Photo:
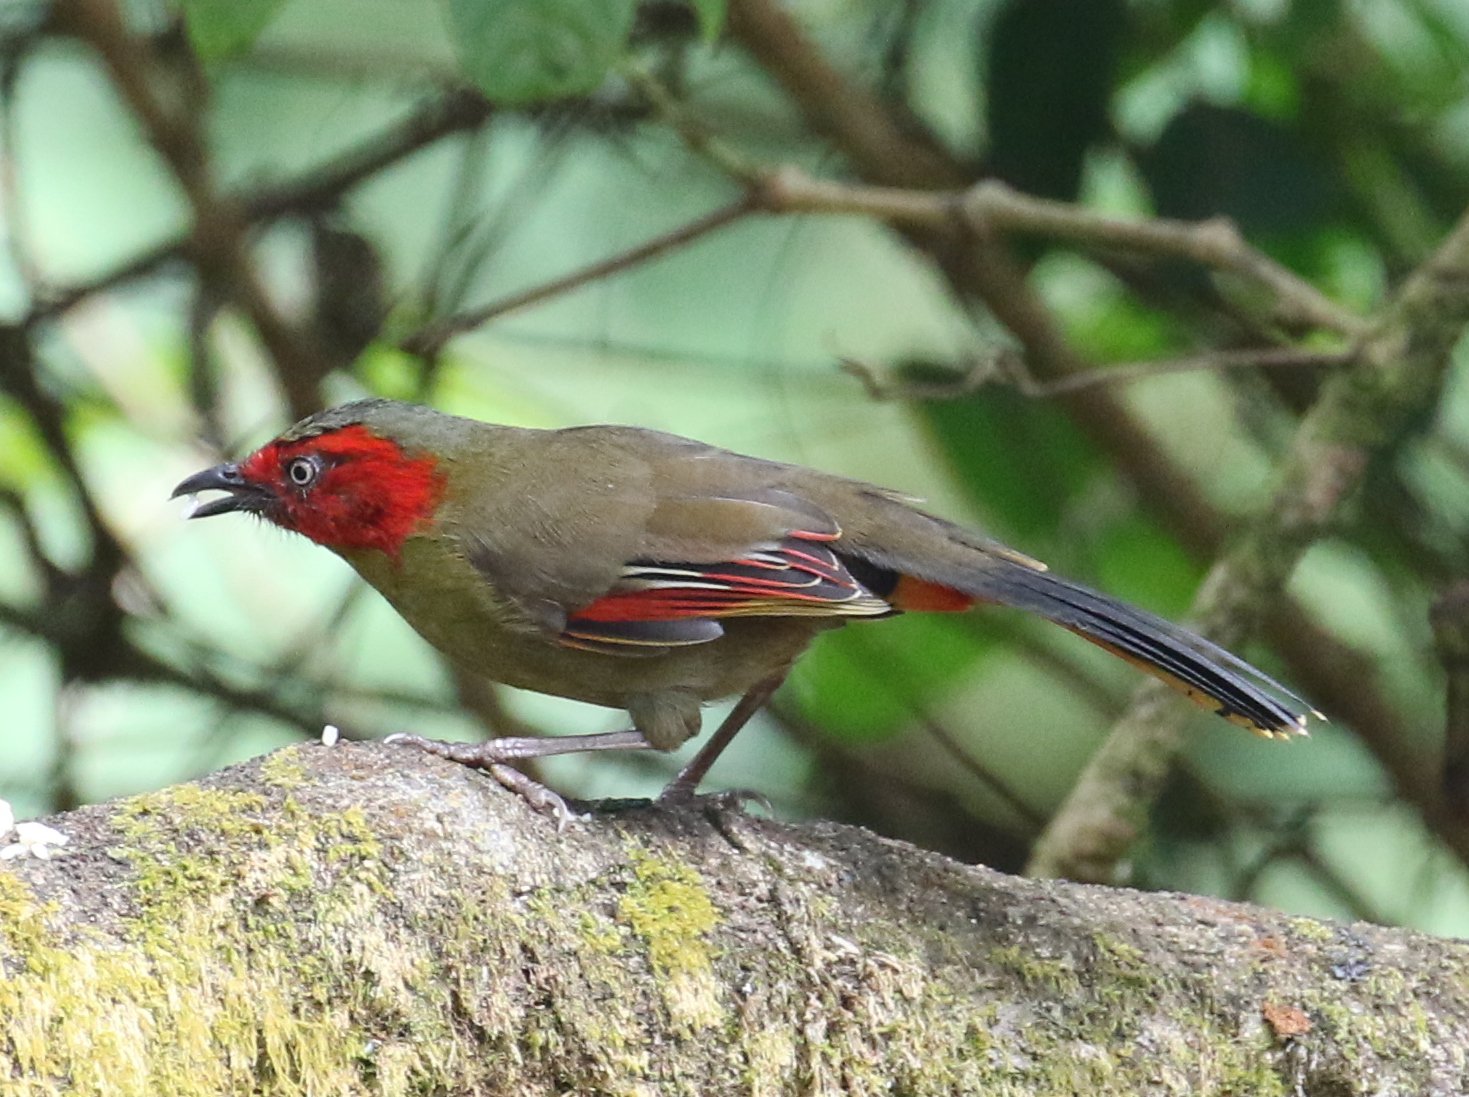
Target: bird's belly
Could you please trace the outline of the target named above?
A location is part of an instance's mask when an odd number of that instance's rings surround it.
[[[818,633],[836,623],[829,619],[805,617],[727,619],[724,636],[709,642],[667,649],[655,655],[613,655],[570,648],[494,599],[487,590],[454,582],[435,583],[411,566],[397,571],[389,561],[349,559],[356,568],[430,644],[465,669],[511,686],[611,707],[626,707],[633,698],[677,690],[705,702],[743,693],[757,682],[787,668]],[[444,574],[447,569],[431,569],[433,574]]]
[[[672,690],[689,694],[705,702],[743,693],[757,682],[789,667],[821,629],[806,619],[747,619],[731,623],[724,636],[711,642],[670,649],[657,655],[623,656],[568,648],[550,639],[502,630],[488,630],[470,621],[463,630],[440,630],[433,623],[419,630],[429,641],[464,668],[515,687],[611,707],[627,707],[633,698]]]
[[[658,655],[628,656],[587,652],[542,642],[536,649],[516,653],[517,666],[503,677],[495,667],[479,666],[480,671],[509,684],[609,706],[625,707],[633,697],[675,690],[709,701],[741,694],[760,681],[788,668],[822,629],[808,620],[748,618],[727,623],[725,635],[714,641],[670,649]]]

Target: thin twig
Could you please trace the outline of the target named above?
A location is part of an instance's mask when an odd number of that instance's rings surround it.
[[[1229,549],[1218,558],[1195,603],[1194,617],[1203,633],[1227,645],[1243,637],[1280,591],[1301,554],[1328,529],[1345,497],[1363,480],[1370,458],[1397,438],[1408,422],[1431,408],[1469,318],[1469,217],[1466,213],[1438,250],[1402,283],[1363,342],[1354,366],[1334,376],[1300,426],[1280,472],[1280,484],[1269,506],[1238,534]],[[1138,795],[1157,788],[1178,748],[1185,713],[1165,703],[1165,688],[1152,682],[1140,689],[1104,747],[1095,755],[1037,848],[1030,869],[1035,875],[1106,880],[1142,823]],[[1426,813],[1463,859],[1469,853],[1469,830],[1449,823],[1440,800],[1423,804]]]
[[[660,121],[672,128],[688,149],[732,179],[741,182],[749,188],[760,183],[761,171],[760,167],[718,136],[660,81],[647,70],[630,65],[623,74],[630,85],[646,99]]]
[[[1119,219],[1069,204],[1026,196],[991,180],[965,190],[944,192],[850,184],[814,177],[789,165],[767,174],[760,192],[770,212],[794,213],[861,214],[911,228],[940,230],[958,218],[981,240],[996,231],[1014,235],[1034,235],[1096,250],[1119,250],[1189,260],[1205,267],[1249,279],[1271,292],[1278,312],[1296,327],[1312,327],[1357,339],[1365,330],[1365,321],[1330,300],[1303,279],[1245,243],[1231,223],[1220,219],[1194,223],[1161,219]]]
[[[349,152],[286,183],[264,187],[250,194],[228,198],[243,220],[254,225],[330,204],[356,185],[446,136],[482,125],[491,115],[492,107],[480,97],[464,92],[456,92],[438,97],[398,125]],[[53,291],[27,316],[28,325],[54,318],[92,296],[152,274],[170,262],[184,258],[189,238],[179,237],[158,244],[90,280]]]
[[[1353,359],[1350,353],[1321,351],[1292,347],[1273,347],[1234,351],[1219,351],[1158,361],[1125,363],[1103,367],[1090,372],[1043,382],[1026,377],[1020,380],[1019,387],[1024,395],[1042,398],[1050,398],[1097,385],[1124,384],[1166,375],[1188,372],[1217,372],[1236,369],[1321,368],[1346,366]]]
[[[922,728],[967,772],[986,787],[1028,826],[1032,832],[1038,831],[1045,821],[1045,816],[1031,805],[1005,780],[974,757],[943,724],[916,704],[912,709]]]
[[[766,717],[812,755],[817,792],[825,798],[836,817],[892,837],[903,838],[968,861],[1011,870],[1022,862],[1033,828],[1022,834],[1016,826],[992,822],[976,815],[971,798],[887,763],[884,750],[863,748],[849,744],[811,720],[777,696],[765,710]]]
[[[963,215],[975,227],[990,226],[1007,232],[1034,235],[1097,249],[1112,249],[1189,259],[1203,266],[1251,279],[1274,293],[1280,313],[1295,326],[1315,327],[1355,338],[1365,333],[1366,321],[1332,301],[1304,279],[1247,244],[1231,221],[1221,218],[1194,223],[1161,218],[1127,220],[1106,216],[1063,202],[1027,196],[997,181],[984,181],[968,190],[959,204]]]
[[[875,367],[848,356],[838,359],[839,368],[858,379],[871,399],[886,401],[935,401],[959,399],[995,383],[1009,384],[1027,397],[1052,398],[1098,385],[1125,384],[1183,372],[1213,372],[1236,369],[1265,368],[1340,367],[1352,361],[1349,354],[1289,347],[1213,352],[1179,358],[1111,365],[1049,381],[1036,380],[1024,367],[1023,361],[1015,351],[1007,348],[975,361],[968,369],[946,381],[910,381],[881,377]]]
[[[484,306],[457,314],[421,329],[402,340],[401,347],[410,353],[432,355],[452,336],[480,326],[490,320],[626,270],[667,253],[750,215],[759,208],[758,198],[751,192],[729,204],[633,248],[559,278]]]

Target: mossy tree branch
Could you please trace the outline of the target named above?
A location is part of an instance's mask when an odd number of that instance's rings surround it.
[[[1216,901],[1008,878],[835,825],[795,825],[633,805],[606,809],[562,834],[477,773],[381,744],[293,748],[195,783],[53,818],[71,842],[56,859],[4,861],[0,882],[0,1089],[33,1094],[292,1093],[680,1094],[1289,1092],[1459,1094],[1469,1065],[1469,947],[1398,931],[1328,924]]]

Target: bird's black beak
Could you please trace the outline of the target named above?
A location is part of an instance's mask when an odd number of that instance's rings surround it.
[[[244,479],[236,463],[224,463],[199,472],[185,479],[174,488],[171,499],[208,490],[219,490],[228,493],[223,497],[197,504],[189,515],[191,519],[238,511],[260,513],[269,501],[269,494],[267,490]]]

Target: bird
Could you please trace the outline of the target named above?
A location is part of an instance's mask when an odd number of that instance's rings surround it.
[[[958,612],[989,603],[1013,607],[1053,622],[1140,668],[1219,716],[1269,739],[1306,734],[1309,719],[1322,715],[1274,678],[1194,632],[1051,572],[1043,562],[924,510],[908,495],[839,475],[736,453],[674,434],[628,426],[598,425],[546,430],[494,424],[385,398],[366,398],[314,413],[243,458],[202,470],[178,483],[172,496],[224,493],[194,505],[191,519],[243,512],[305,537],[339,555],[427,641],[459,666],[511,686],[627,711],[630,730],[583,735],[496,738],[469,744],[399,734],[392,739],[483,770],[561,824],[573,817],[563,798],[510,764],[528,758],[604,749],[673,750],[700,732],[704,704],[737,696],[725,721],[663,791],[664,801],[690,800],[718,754],[778,688],[797,659],[820,634],[846,624],[915,612]]]

